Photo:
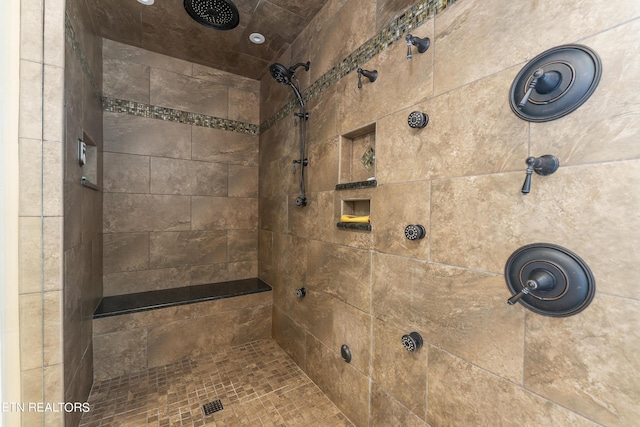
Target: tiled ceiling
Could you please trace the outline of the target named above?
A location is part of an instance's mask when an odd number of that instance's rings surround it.
[[[86,0],[92,8],[96,24],[105,38],[254,79],[260,79],[267,73],[268,65],[284,52],[328,0],[233,0],[241,16],[239,25],[231,30],[217,30],[206,27],[194,21],[185,11],[183,0],[155,0],[155,4],[146,7],[135,0]],[[255,32],[260,33],[266,37],[266,42],[258,46],[249,40],[249,35]]]

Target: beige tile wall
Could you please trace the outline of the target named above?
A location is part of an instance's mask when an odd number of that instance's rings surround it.
[[[154,310],[102,318],[94,320],[94,377],[96,381],[107,379],[149,368],[161,366],[187,358],[215,352],[225,348],[271,337],[272,321],[272,292],[260,293]]]
[[[105,149],[104,162],[104,296],[214,282],[257,277],[258,177],[258,137],[244,134],[115,113],[104,112]],[[259,82],[221,72],[104,39],[103,45],[104,71],[103,96],[140,102],[228,119],[258,123]]]
[[[290,173],[291,160],[297,156],[295,128],[288,117],[263,133],[260,139],[259,276],[274,287],[273,333],[278,342],[358,426],[531,425],[634,425],[640,416],[638,298],[634,291],[640,256],[640,198],[633,184],[640,178],[640,127],[637,110],[640,69],[640,2],[629,0],[615,3],[590,0],[519,2],[461,0],[411,33],[431,39],[431,49],[406,61],[406,44],[401,40],[362,66],[379,72],[378,80],[359,89],[353,72],[308,103],[308,207],[295,207],[297,177]],[[505,303],[509,295],[503,276],[504,263],[515,249],[533,242],[556,243],[576,252],[589,264],[597,280],[596,299],[583,313],[567,318],[548,318]],[[551,123],[529,123],[516,118],[508,104],[509,85],[528,59],[549,48],[566,43],[580,43],[595,49],[603,62],[602,80],[592,97],[577,111]],[[311,60],[311,70],[297,72],[305,88],[413,2],[387,0],[361,2],[331,0],[278,62],[285,64]],[[376,174],[379,184],[376,189],[337,191],[340,136],[371,124],[376,123]],[[372,233],[335,229],[343,199],[371,199]],[[534,176],[531,195],[520,194],[527,155],[555,154],[560,160],[560,169],[550,177]],[[261,121],[271,117],[292,93],[268,78],[262,82]],[[401,335],[417,330],[427,342],[419,352],[409,353],[401,347]],[[428,127],[417,131],[406,126],[407,115],[416,109],[430,116]],[[402,234],[406,224],[424,224],[426,239],[410,243]],[[350,365],[340,359],[340,345],[348,343],[354,356]],[[294,289],[305,285],[308,291],[305,300],[295,299]]]
[[[19,202],[18,237],[19,289],[21,402],[61,402],[66,398],[62,379],[64,366],[62,312],[63,300],[63,176],[65,47],[64,40],[64,18],[65,2],[53,0],[46,2],[20,1],[20,72],[18,140],[19,164]],[[21,425],[63,425],[63,414],[21,413]]]

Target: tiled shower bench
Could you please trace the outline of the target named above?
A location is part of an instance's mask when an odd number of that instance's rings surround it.
[[[271,287],[258,278],[234,281],[104,297],[95,312],[93,318],[94,380],[102,380],[141,370],[159,366],[187,358],[211,353],[220,349],[271,337],[271,322],[272,296]]]

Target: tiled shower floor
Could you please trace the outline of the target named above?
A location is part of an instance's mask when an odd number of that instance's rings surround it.
[[[89,398],[91,410],[83,416],[80,426],[208,426],[223,427],[248,426],[252,427],[269,426],[322,426],[331,427],[353,425],[273,340],[263,340],[224,350],[217,354],[195,358],[95,383]],[[207,416],[203,414],[202,405],[217,399],[221,400],[224,409]]]

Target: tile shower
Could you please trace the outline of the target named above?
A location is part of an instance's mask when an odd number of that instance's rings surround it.
[[[520,425],[631,425],[638,418],[639,304],[632,285],[637,274],[640,198],[629,185],[640,178],[636,105],[639,69],[640,5],[634,1],[543,1],[525,6],[497,1],[459,0],[433,17],[430,12],[411,33],[432,39],[431,49],[406,62],[406,46],[400,41],[378,50],[379,37],[392,19],[413,6],[413,1],[335,1],[330,1],[277,62],[289,64],[308,59],[313,64],[303,84],[309,112],[308,207],[295,208],[297,178],[289,173],[297,139],[287,103],[290,93],[269,79],[236,87],[212,78],[196,65],[169,60],[159,66],[152,55],[93,36],[85,2],[66,1],[66,46],[59,30],[44,38],[51,48],[46,58],[30,55],[30,41],[23,40],[23,79],[64,90],[65,135],[58,123],[44,125],[44,135],[24,124],[20,148],[41,147],[44,178],[23,164],[21,180],[35,185],[22,190],[21,241],[33,242],[46,260],[39,289],[21,283],[21,317],[34,333],[21,338],[23,395],[28,401],[42,389],[51,400],[84,401],[92,384],[93,351],[91,314],[100,296],[129,292],[125,285],[133,280],[140,291],[257,276],[273,287],[271,330],[277,343],[354,425],[484,425],[498,422]],[[560,319],[546,318],[505,303],[509,295],[501,272],[508,257],[519,246],[540,241],[560,244],[577,252],[591,265],[599,287],[593,303],[580,315]],[[564,43],[582,43],[594,49],[603,60],[603,79],[590,101],[569,116],[549,123],[527,123],[515,117],[508,105],[508,87],[526,61],[546,49]],[[375,188],[338,191],[342,137],[375,123]],[[186,89],[207,80],[228,97],[225,107],[216,92],[202,110],[193,104],[175,103],[168,112],[154,109],[169,100],[153,98],[136,79],[148,77],[148,85],[180,82]],[[89,133],[104,158],[104,168],[97,171],[105,195],[80,187],[75,164],[76,139]],[[552,177],[534,182],[535,191],[524,198],[520,193],[527,155],[549,154],[558,156],[562,166]],[[369,199],[372,232],[336,229],[344,201]],[[425,338],[425,346],[412,354],[403,349],[399,337],[415,329]],[[379,71],[379,80],[358,90],[353,64]],[[407,114],[416,110],[429,113],[430,125],[418,133],[406,126]],[[46,90],[45,123],[63,106],[55,90]],[[406,224],[424,224],[427,238],[409,243],[402,233]],[[50,1],[46,16],[63,24],[64,2]],[[189,121],[157,120],[153,115],[173,114],[177,110],[193,113]],[[27,415],[22,424],[61,423],[60,417]],[[230,138],[235,152],[218,151],[206,141]],[[212,256],[193,267],[186,259],[210,249]],[[349,344],[353,357],[349,365],[340,358],[340,345]],[[121,219],[122,205],[136,213],[134,222]],[[195,253],[163,253],[163,249],[176,246]],[[168,217],[146,216],[148,210],[165,210]],[[168,171],[183,178],[176,184],[162,174]],[[307,288],[304,300],[295,298],[295,288]],[[133,82],[113,77],[123,69]],[[188,71],[164,68],[187,65]],[[41,228],[47,240],[36,241]],[[69,415],[68,426],[80,421]]]

